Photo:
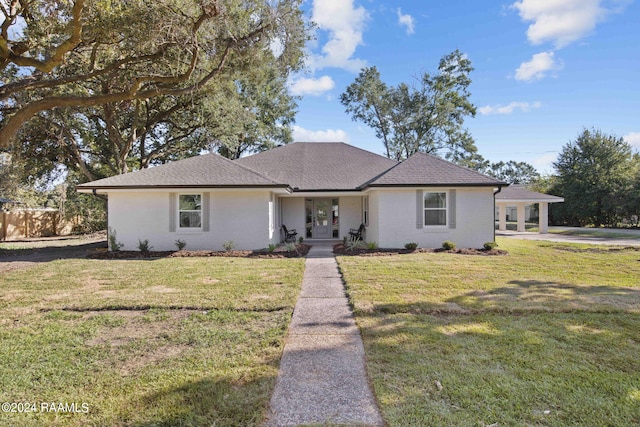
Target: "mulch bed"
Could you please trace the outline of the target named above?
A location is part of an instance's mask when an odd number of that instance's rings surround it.
[[[147,252],[135,251],[119,251],[115,252],[101,251],[90,253],[87,257],[93,259],[137,259],[154,258],[177,257],[234,257],[257,258],[297,258],[306,256],[311,246],[306,244],[298,244],[295,251],[287,251],[286,248],[278,248],[272,252],[265,250],[248,250],[242,251],[238,250],[228,251],[210,251],[206,250],[192,251],[187,250],[175,251],[151,251]]]
[[[468,255],[494,256],[499,255],[508,255],[507,251],[495,248],[490,250],[483,249],[463,248],[451,250],[446,250],[442,248],[417,248],[414,250],[404,249],[382,248],[371,249],[365,248],[350,249],[345,247],[342,243],[334,245],[333,250],[334,254],[338,255],[353,256],[388,256],[400,254],[421,253],[446,253]]]

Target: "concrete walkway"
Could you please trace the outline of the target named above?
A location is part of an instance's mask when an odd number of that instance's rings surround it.
[[[363,343],[344,292],[344,288],[332,250],[331,244],[323,243],[312,246],[307,258],[301,294],[295,307],[280,367],[277,383],[270,404],[270,413],[265,426],[295,426],[303,424],[319,424],[323,423],[374,426],[384,426],[366,375]]]

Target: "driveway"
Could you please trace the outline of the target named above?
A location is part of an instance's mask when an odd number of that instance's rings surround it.
[[[640,246],[640,230],[618,229],[601,229],[570,227],[550,227],[549,231],[566,232],[575,233],[580,235],[550,233],[546,234],[541,234],[530,232],[500,231],[496,230],[496,236],[528,240],[538,240],[558,242],[587,244],[606,245],[633,246]],[[590,237],[589,234],[597,234]],[[606,237],[608,233],[612,237]]]
[[[4,244],[0,248],[0,272],[4,272],[19,269],[28,268],[38,264],[64,258],[85,258],[90,250],[95,250],[98,248],[106,248],[107,244],[105,235],[97,233],[93,235],[29,239],[18,241],[1,242]]]

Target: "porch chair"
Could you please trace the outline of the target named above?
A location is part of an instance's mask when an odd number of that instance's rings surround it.
[[[296,239],[297,231],[294,229],[288,230],[286,226],[283,223],[282,228],[282,229],[284,233],[284,241],[288,243],[295,243]]]
[[[351,228],[349,231],[350,238],[353,240],[363,240],[363,236],[362,236],[365,230],[365,224],[363,223],[358,227],[360,228],[356,229]]]

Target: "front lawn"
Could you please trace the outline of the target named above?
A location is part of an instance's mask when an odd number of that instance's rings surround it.
[[[500,248],[510,252],[507,256],[486,257],[433,253],[376,257],[338,257],[365,344],[369,373],[384,416],[391,426],[456,425],[542,425],[561,426],[584,425],[638,425],[640,417],[640,251],[632,248],[592,247],[544,242],[499,239]]]
[[[304,259],[184,258],[150,260],[94,260],[78,259],[49,262],[27,269],[3,273],[0,280],[0,402],[35,403],[36,412],[26,413],[0,413],[0,425],[38,426],[130,425],[161,426],[188,425],[260,425],[274,385],[285,334],[301,284],[304,267]],[[44,412],[43,404],[75,404],[75,413]]]

